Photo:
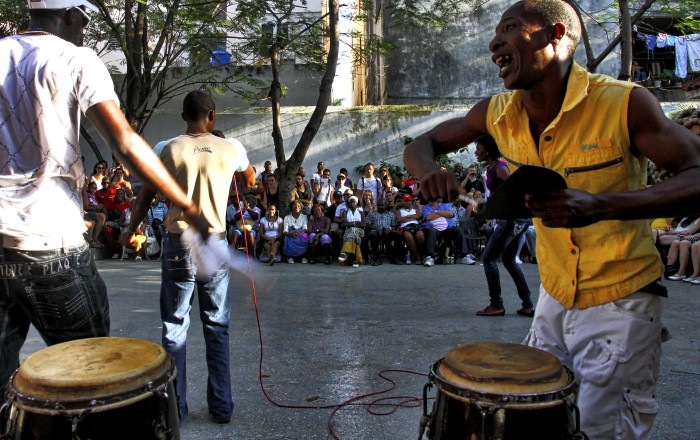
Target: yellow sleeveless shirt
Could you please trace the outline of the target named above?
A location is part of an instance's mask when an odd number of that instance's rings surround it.
[[[531,136],[527,114],[522,104],[521,90],[497,95],[491,99],[487,116],[487,125],[512,173],[521,165],[534,165],[553,169],[565,177],[569,188],[583,190],[594,194],[640,190],[646,186],[647,158],[632,153],[628,131],[628,103],[633,84],[619,81],[603,75],[590,74],[574,62],[568,81],[567,92],[560,113],[541,135],[538,148]],[[616,300],[632,293],[660,278],[663,269],[651,235],[649,220],[620,221],[603,221],[581,228],[548,228],[538,219],[534,219],[537,236],[537,254],[542,284],[546,291],[566,307],[586,308]]]

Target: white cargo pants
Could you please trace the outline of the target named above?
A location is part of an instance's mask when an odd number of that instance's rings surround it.
[[[589,308],[568,310],[546,292],[542,286],[531,330],[523,343],[554,354],[564,365],[573,370],[580,386],[576,401],[581,415],[581,428],[591,440],[628,439],[645,439],[650,437],[653,423],[658,411],[658,405],[654,397],[655,386],[658,376],[662,341],[671,339],[661,323],[662,298],[653,294],[638,292],[613,302]]]

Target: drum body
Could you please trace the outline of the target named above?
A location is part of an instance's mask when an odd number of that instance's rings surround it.
[[[13,375],[8,392],[8,419],[7,438],[14,440],[71,440],[78,439],[87,440],[138,439],[179,440],[179,420],[174,385],[175,371],[172,360],[159,345],[139,339],[110,337],[84,339],[55,345],[39,351],[27,358]]]
[[[431,414],[426,416],[428,427],[428,438],[434,440],[474,439],[485,440],[500,440],[530,438],[559,440],[564,439],[582,438],[577,429],[575,398],[576,385],[573,373],[567,369],[553,356],[537,349],[521,345],[500,343],[463,344],[452,350],[432,367],[426,391],[435,384],[438,390]]]

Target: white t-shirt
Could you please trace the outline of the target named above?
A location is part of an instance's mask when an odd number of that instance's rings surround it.
[[[0,234],[15,237],[63,238],[67,243],[79,243],[86,228],[84,224],[81,192],[85,179],[79,143],[79,131],[81,115],[94,105],[106,101],[118,101],[111,78],[106,68],[93,50],[77,46],[53,35],[22,34],[0,40],[0,76],[2,83],[0,90],[0,213]]]
[[[159,155],[166,169],[171,173],[178,184],[192,201],[200,208],[200,213],[212,226],[211,233],[225,232],[225,219],[229,189],[235,172],[241,172],[248,168],[249,162],[243,145],[235,139],[223,139],[211,134],[193,135],[186,134],[176,138],[164,146]],[[165,223],[168,231],[172,233],[181,233],[189,226],[181,208],[173,204],[166,217]]]
[[[330,195],[333,189],[332,184],[329,178],[324,178],[322,177],[317,180],[320,186],[320,191],[318,197],[316,197],[316,202],[323,204],[330,204],[331,200]]]

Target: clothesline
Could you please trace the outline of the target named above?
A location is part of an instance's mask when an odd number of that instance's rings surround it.
[[[676,62],[675,75],[679,78],[683,79],[687,77],[688,69],[692,72],[700,72],[700,34],[691,34],[679,36],[671,35],[666,33],[648,34],[637,31],[637,38],[645,41],[648,55],[656,48],[674,47],[676,58]]]

